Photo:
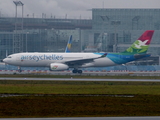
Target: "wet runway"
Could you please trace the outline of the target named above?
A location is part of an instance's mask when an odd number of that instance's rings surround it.
[[[55,81],[59,80],[57,81],[133,81],[148,82],[160,82],[160,79],[94,79],[80,78],[82,79],[76,78],[71,77],[73,78],[16,78],[4,77],[0,77],[0,80],[44,80]]]

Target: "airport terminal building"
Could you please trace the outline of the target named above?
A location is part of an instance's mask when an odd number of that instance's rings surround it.
[[[67,18],[61,19],[50,17],[52,18],[28,18],[30,17],[24,18],[12,18],[0,16],[0,59],[6,58],[6,51],[8,55],[9,54],[20,52],[64,52],[69,36],[73,35],[72,51],[75,52],[122,52],[128,47],[146,30],[155,30],[155,32],[148,52],[153,55],[152,60],[156,63],[154,64],[159,64],[160,46],[160,9],[102,9],[92,9],[92,19],[69,19]]]
[[[93,9],[92,12],[92,17],[93,15],[92,22],[93,20],[92,28],[95,32],[97,29],[97,34],[99,30],[100,32],[104,34],[106,33],[107,35],[107,39],[108,40],[104,41],[108,43],[102,45],[107,45],[101,48],[107,48],[102,51],[106,50],[112,52],[119,52],[124,50],[132,43],[146,30],[156,30],[154,36],[153,35],[153,40],[151,45],[151,49],[148,51],[155,55],[159,55],[160,53],[160,45],[157,44],[160,43],[160,36],[159,32],[160,28],[160,9]],[[94,36],[96,36],[95,33]]]

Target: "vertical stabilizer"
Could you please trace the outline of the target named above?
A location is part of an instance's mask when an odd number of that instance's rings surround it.
[[[66,48],[65,53],[66,53],[70,52],[72,40],[72,34],[69,38]]]
[[[127,49],[123,52],[121,53],[132,54],[145,54],[147,51],[149,47],[149,45],[151,41],[154,31],[155,30],[148,30],[144,32],[138,39],[139,40],[137,40]]]

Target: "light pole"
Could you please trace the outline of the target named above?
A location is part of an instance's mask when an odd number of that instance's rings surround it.
[[[23,6],[24,4],[20,1],[13,1],[13,3],[14,3],[16,7],[15,20],[15,31],[13,41],[13,53],[22,52],[23,50]],[[17,31],[17,8],[18,6],[22,6],[22,16],[21,27],[21,31],[22,29],[20,36],[18,36]]]
[[[30,32],[26,32],[26,53],[28,48],[27,49],[28,45],[27,47],[28,36],[28,33]]]
[[[121,24],[121,21],[111,21],[111,25],[114,25],[115,26],[115,30],[114,41],[114,52],[117,52],[117,35],[116,37],[117,31],[117,26]]]
[[[105,32],[106,30],[105,31],[106,26],[105,28],[106,24],[108,24],[110,20],[110,18],[106,15],[102,15],[100,16],[103,22],[102,25],[101,29],[102,27],[102,31],[101,44],[101,51],[106,51],[107,45],[106,44],[107,40],[106,39],[107,33]],[[105,40],[104,38],[105,36]],[[103,2],[103,4],[104,4],[104,3]]]

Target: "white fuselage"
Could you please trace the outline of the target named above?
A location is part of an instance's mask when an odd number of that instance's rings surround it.
[[[97,54],[91,53],[16,53],[18,54],[13,54],[8,56],[8,57],[3,60],[5,63],[17,66],[30,67],[49,67],[51,63],[63,63],[65,64],[67,62],[78,61],[77,63],[72,66],[85,67],[102,67],[116,65],[113,61],[106,57],[100,58],[98,57],[102,56]],[[93,57],[93,61],[85,62],[82,64],[76,64],[81,62],[81,60],[90,59],[90,58],[92,59]]]

